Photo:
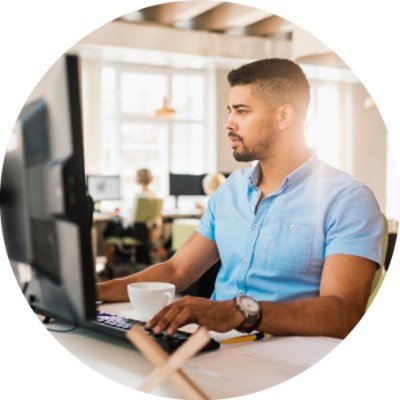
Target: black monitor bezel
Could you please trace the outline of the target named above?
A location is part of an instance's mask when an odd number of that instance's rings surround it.
[[[69,121],[72,152],[66,159],[56,161],[62,166],[59,177],[62,187],[61,212],[54,211],[48,218],[59,221],[59,225],[74,227],[75,237],[73,246],[60,246],[77,250],[75,254],[69,254],[67,260],[59,261],[65,270],[52,274],[42,268],[35,267],[31,251],[14,251],[9,257],[11,266],[26,299],[34,311],[40,314],[73,323],[81,324],[94,318],[96,314],[94,264],[91,242],[91,232],[92,210],[87,196],[86,187],[81,106],[79,57],[75,55],[65,55],[58,61],[63,63],[60,78],[66,86],[66,98],[59,99],[66,102],[65,113]],[[33,200],[25,196],[21,196],[23,183],[18,188],[11,186],[11,198],[5,189],[4,178],[10,168],[7,162],[7,151],[2,173],[1,219],[6,247],[8,242],[18,240],[18,230],[13,228],[12,224],[19,222],[6,217],[8,208],[16,205],[11,204],[13,192],[20,195],[22,202],[18,206],[26,211],[30,209]],[[19,278],[19,269],[20,265],[27,265],[32,271],[32,278],[27,282],[22,282]],[[28,226],[23,229],[32,237],[32,217],[28,215]],[[27,167],[24,153],[18,166],[23,169]],[[19,124],[29,106],[28,102],[21,112],[18,120]],[[43,96],[39,101],[43,102],[59,100],[58,94],[50,100]],[[65,284],[63,280],[68,272],[69,265],[74,276],[70,276]],[[29,237],[22,245],[29,246],[33,243],[33,238]],[[61,129],[56,132],[51,132],[50,135],[61,135],[66,131]],[[76,293],[71,285],[71,281],[76,282]],[[54,240],[60,240],[59,236],[55,235]]]

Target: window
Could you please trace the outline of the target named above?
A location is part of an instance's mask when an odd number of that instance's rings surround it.
[[[340,124],[341,118],[339,104],[339,84],[328,82],[311,81],[311,102],[307,119],[306,128],[306,141],[308,146],[316,150],[318,157],[331,165],[339,168],[343,168],[340,162],[341,158],[341,144]]]
[[[133,180],[137,169],[146,167],[151,169],[155,178],[153,185],[156,192],[163,197],[168,196],[169,172],[180,173],[203,173],[205,169],[205,87],[206,83],[205,74],[202,70],[180,70],[172,68],[147,66],[143,67],[125,64],[103,64],[101,76],[102,82],[102,162],[102,174],[120,174],[122,196],[125,202],[121,207],[129,207],[135,194],[139,189]],[[168,98],[170,107],[175,108],[176,114],[171,118],[154,117],[154,111],[162,106],[162,98]]]

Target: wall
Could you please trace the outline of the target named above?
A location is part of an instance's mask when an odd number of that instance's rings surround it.
[[[354,84],[353,88],[352,105],[351,112],[353,116],[352,127],[352,160],[351,171],[353,175],[367,184],[373,190],[382,209],[385,210],[386,184],[385,180],[386,168],[386,128],[384,123],[377,108],[365,108],[364,103],[369,94],[361,84]]]
[[[83,87],[83,96],[87,101],[83,102],[83,125],[84,137],[85,159],[86,174],[97,174],[101,173],[101,120],[100,116],[102,111],[101,104],[101,87],[98,82],[101,82],[101,63],[95,59],[89,59],[83,58],[81,62],[85,64],[82,71],[91,72],[86,74],[82,80],[85,84]]]

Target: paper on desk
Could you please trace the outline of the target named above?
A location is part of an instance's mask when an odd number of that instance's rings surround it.
[[[295,376],[310,367],[331,351],[340,341],[335,339],[316,337],[311,338],[301,337],[274,337],[254,342],[245,342],[227,345],[222,345],[220,350],[199,355],[187,362],[184,367],[184,371],[201,387],[207,392],[213,393],[213,398],[235,397],[260,391],[283,382]]]

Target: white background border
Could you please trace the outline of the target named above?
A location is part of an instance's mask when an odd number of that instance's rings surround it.
[[[17,116],[30,92],[53,62],[81,38],[110,20],[134,10],[162,2],[115,0],[4,0],[0,6],[0,45],[1,52],[0,75],[0,159],[2,163],[8,138]],[[275,13],[307,30],[338,53],[362,81],[377,103],[392,139],[397,158],[400,159],[399,110],[400,68],[398,44],[399,35],[396,1],[386,0],[343,1],[339,0],[262,0],[264,1],[236,1]],[[37,321],[20,293],[13,276],[5,253],[3,241],[0,237],[0,303],[2,307],[2,321],[0,327],[0,359],[1,375],[0,396],[5,398],[82,399],[86,396],[100,400],[123,396],[133,398],[154,398],[127,388],[103,377],[76,359],[50,336]],[[330,355],[301,375],[283,384],[249,397],[276,399],[330,399],[373,398],[400,399],[400,384],[398,363],[400,359],[399,267],[400,256],[397,248],[387,278],[377,299],[361,322],[348,338]]]

